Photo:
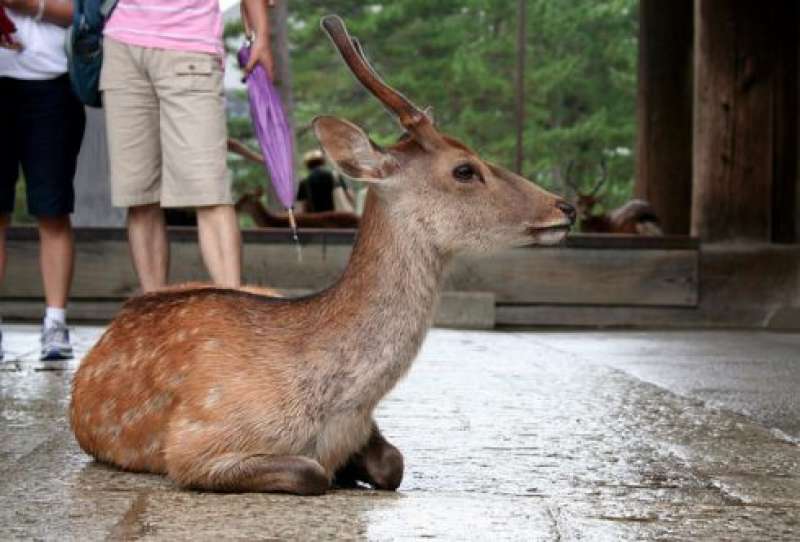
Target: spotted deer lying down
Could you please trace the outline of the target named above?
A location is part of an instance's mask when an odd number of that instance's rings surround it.
[[[403,456],[382,435],[372,416],[378,403],[408,371],[431,324],[445,267],[456,252],[478,252],[533,243],[552,244],[562,240],[575,219],[575,210],[558,197],[481,158],[463,144],[439,132],[425,113],[377,77],[339,17],[327,16],[322,24],[353,73],[398,119],[408,134],[392,147],[380,148],[357,125],[323,115],[313,121],[313,130],[332,163],[350,177],[372,183],[361,228],[346,271],[335,285],[311,297],[292,299],[273,298],[260,291],[201,286],[152,293],[129,301],[82,363],[75,376],[70,413],[72,429],[82,448],[98,460],[129,471],[163,473],[183,487],[222,491],[321,494],[331,486],[363,482],[380,489],[397,489],[403,476]]]

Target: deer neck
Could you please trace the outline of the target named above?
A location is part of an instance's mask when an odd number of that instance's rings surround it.
[[[348,382],[341,398],[345,403],[371,409],[409,369],[432,322],[439,296],[440,286],[449,256],[441,253],[426,235],[409,224],[410,218],[393,216],[382,201],[371,191],[350,261],[340,281],[324,295],[339,310],[330,316],[337,320],[337,338],[331,338],[345,350],[338,366],[330,368]]]

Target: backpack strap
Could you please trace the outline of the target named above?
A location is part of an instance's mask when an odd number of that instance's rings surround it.
[[[113,11],[117,4],[118,0],[103,0],[100,6],[100,12],[104,20],[107,20]]]

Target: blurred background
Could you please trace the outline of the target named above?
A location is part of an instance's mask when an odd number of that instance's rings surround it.
[[[288,12],[273,9],[273,37],[287,36],[288,43],[275,43],[279,85],[296,127],[298,156],[317,145],[308,127],[313,116],[324,113],[344,117],[364,127],[378,143],[392,143],[400,134],[397,124],[355,81],[318,27],[321,16],[334,11],[346,19],[352,33],[360,39],[370,60],[385,79],[421,106],[430,106],[440,128],[471,146],[483,157],[517,171],[532,180],[556,191],[565,191],[564,175],[570,161],[572,180],[589,190],[600,175],[598,164],[605,159],[609,167],[601,205],[614,206],[629,198],[633,186],[636,94],[637,24],[637,0],[577,0],[566,3],[549,0],[446,0],[338,1],[296,0],[289,3]],[[233,56],[243,39],[238,2],[224,2],[227,24],[229,125],[231,136],[255,146],[245,92]],[[230,161],[239,195],[264,183],[264,169],[233,156]]]
[[[439,128],[475,149],[480,154],[579,204],[580,221],[563,248],[514,250],[479,262],[467,259],[456,262],[445,289],[458,293],[487,294],[488,327],[525,326],[738,327],[800,329],[800,207],[798,86],[800,5],[796,0],[757,3],[750,0],[375,0],[279,0],[270,12],[276,82],[293,126],[297,183],[307,174],[302,156],[318,147],[308,127],[316,114],[336,115],[361,125],[380,144],[392,143],[401,134],[398,125],[355,80],[319,28],[320,17],[331,12],[343,16],[380,75],[422,107],[431,107]],[[247,199],[239,217],[245,232],[245,281],[301,291],[319,290],[337,279],[347,260],[356,230],[340,223],[300,227],[305,259],[299,263],[282,218],[266,215],[279,207],[258,189],[270,186],[263,166],[231,153],[229,158],[236,198]],[[124,242],[124,212],[110,208],[102,110],[91,110],[76,179],[77,203],[74,219],[81,248],[75,297],[119,301],[136,290]],[[233,56],[244,41],[238,1],[222,0],[226,24],[226,89],[230,136],[256,150],[246,92]],[[18,228],[10,233],[15,252],[0,296],[21,300],[20,306],[39,297],[32,229]],[[188,251],[175,261],[174,280],[204,280],[194,253],[194,230],[171,231],[177,249]],[[105,268],[114,253],[119,279],[109,282]],[[98,308],[86,301],[86,315],[96,316]]]

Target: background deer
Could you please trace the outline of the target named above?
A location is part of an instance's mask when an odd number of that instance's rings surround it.
[[[251,217],[256,226],[264,228],[289,228],[290,224],[288,215],[272,213],[262,202],[264,192],[262,188],[257,189],[240,197],[235,204],[236,212],[246,214]],[[358,228],[360,220],[359,216],[353,213],[333,211],[328,211],[317,213],[295,213],[296,224],[300,228],[317,228],[326,229],[349,228]],[[250,161],[263,164],[265,158],[259,153],[254,151],[240,141],[228,138],[228,151],[236,154]]]
[[[245,213],[252,218],[257,227],[288,228],[290,223],[287,215],[273,213],[267,209],[262,200],[263,190],[259,188],[240,197],[235,204],[236,213]],[[353,213],[334,211],[315,213],[295,213],[295,220],[298,228],[318,228],[327,229],[350,228],[358,228],[360,220],[359,216]]]
[[[129,301],[82,363],[74,378],[70,417],[72,428],[81,447],[98,460],[132,471],[164,473],[182,486],[220,491],[272,491],[305,494],[323,494],[333,481],[345,485],[360,481],[382,489],[397,488],[403,476],[403,455],[382,436],[372,416],[375,407],[409,369],[431,324],[446,266],[456,252],[475,252],[534,243],[551,244],[563,240],[575,217],[573,206],[500,167],[483,160],[463,144],[439,132],[426,114],[379,78],[337,16],[327,16],[322,24],[353,73],[399,120],[408,135],[387,149],[378,146],[356,125],[327,115],[313,120],[313,131],[332,162],[349,177],[371,183],[361,227],[346,270],[335,285],[313,296],[296,299],[276,299],[250,291],[205,287],[189,287],[152,293]]]
[[[641,199],[632,199],[619,207],[603,214],[594,214],[593,210],[599,201],[598,193],[608,178],[607,164],[604,160],[600,162],[600,176],[589,193],[581,191],[580,187],[572,178],[572,173],[574,162],[569,162],[565,175],[565,183],[576,195],[576,205],[578,216],[578,223],[580,231],[586,233],[608,233],[650,235],[658,236],[663,235],[657,215],[649,203]]]

